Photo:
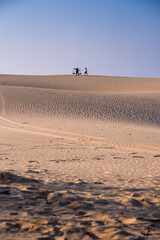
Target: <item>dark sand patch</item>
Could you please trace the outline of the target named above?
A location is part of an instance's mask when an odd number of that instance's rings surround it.
[[[78,239],[146,239],[149,237],[152,239],[160,239],[160,214],[159,209],[160,207],[159,190],[151,188],[150,190],[141,188],[137,189],[129,188],[122,189],[113,187],[106,186],[103,182],[95,183],[89,183],[76,178],[73,182],[56,181],[45,183],[42,181],[15,175],[10,173],[4,172],[0,174],[0,209],[1,213],[0,222],[0,238],[5,239]]]

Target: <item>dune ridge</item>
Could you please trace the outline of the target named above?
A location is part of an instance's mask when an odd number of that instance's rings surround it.
[[[81,91],[98,92],[109,93],[117,92],[121,93],[130,92],[160,92],[160,78],[147,78],[125,77],[99,76],[81,76],[65,75],[43,76],[11,75],[0,75],[0,85],[18,86],[29,87],[45,88],[54,89],[68,90]]]

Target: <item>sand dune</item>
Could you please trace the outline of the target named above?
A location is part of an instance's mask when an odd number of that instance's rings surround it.
[[[160,166],[160,79],[86,76],[24,76],[0,75],[0,160],[1,164],[0,183],[0,239],[74,239],[78,240],[95,239],[160,239],[160,234],[159,228],[160,216],[159,210],[160,206],[160,180],[159,176]]]

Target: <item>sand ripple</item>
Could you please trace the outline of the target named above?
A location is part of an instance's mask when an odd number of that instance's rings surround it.
[[[50,118],[50,119],[57,116],[62,117],[71,117],[75,118],[95,120],[97,119],[103,121],[117,121],[134,123],[143,125],[147,125],[160,126],[160,93],[152,94],[110,94],[86,93],[70,91],[56,90],[40,89],[36,88],[18,87],[10,87],[1,87],[1,97],[3,100],[1,101],[0,108],[1,115],[12,118],[14,117],[29,116],[36,119],[41,118],[45,119]]]

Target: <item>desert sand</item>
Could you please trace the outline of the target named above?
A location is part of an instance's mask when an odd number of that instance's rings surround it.
[[[160,239],[160,101],[160,79],[116,77],[84,76],[32,76],[0,75],[0,193],[0,239],[40,239],[73,240],[112,239]]]

